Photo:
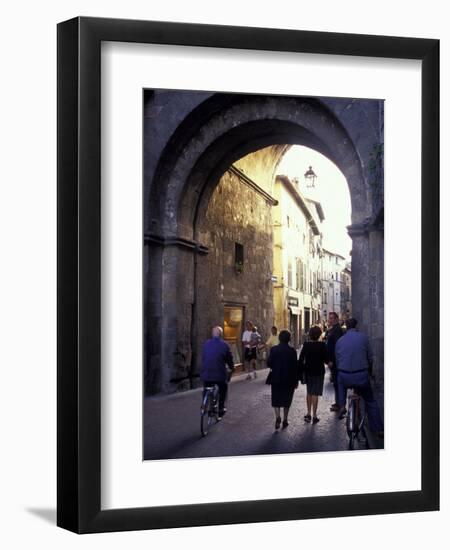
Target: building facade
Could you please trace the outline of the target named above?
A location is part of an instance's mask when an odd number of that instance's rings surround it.
[[[274,284],[274,302],[275,324],[279,329],[286,328],[290,330],[292,337],[292,342],[296,347],[302,343],[310,326],[319,320],[321,311],[321,236],[319,225],[324,216],[319,203],[312,204],[303,197],[296,182],[291,181],[287,176],[276,176],[273,195],[277,202],[272,211],[274,226],[273,232]]]
[[[322,315],[325,320],[330,312],[334,312],[342,319],[348,308],[343,298],[344,280],[343,272],[346,267],[345,258],[341,255],[323,248],[322,277]],[[346,276],[348,279],[351,275],[350,270]]]
[[[351,263],[347,262],[345,267],[342,272],[341,298],[341,304],[343,308],[343,317],[348,318],[352,317],[352,306],[351,283]]]

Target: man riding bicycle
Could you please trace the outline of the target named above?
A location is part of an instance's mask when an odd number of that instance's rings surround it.
[[[371,431],[375,432],[379,437],[383,437],[383,424],[378,404],[374,397],[370,382],[370,376],[372,371],[373,355],[368,337],[356,329],[357,323],[357,319],[351,318],[346,321],[347,331],[336,343],[335,353],[336,357],[339,413],[339,418],[343,418],[345,414],[345,407],[347,388],[354,388],[357,392],[365,401],[369,424]]]
[[[203,344],[202,355],[202,366],[200,376],[205,388],[209,386],[217,385],[219,389],[219,420],[223,417],[226,411],[225,404],[227,393],[229,380],[234,369],[234,364],[233,359],[229,345],[222,340],[223,332],[221,327],[217,326],[212,329],[212,338],[208,340]]]

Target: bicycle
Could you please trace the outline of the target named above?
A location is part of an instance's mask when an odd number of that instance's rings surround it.
[[[360,434],[364,437],[366,448],[369,448],[369,444],[364,424],[365,424],[366,414],[364,399],[357,393],[357,388],[352,386],[352,392],[348,397],[346,421],[346,428],[349,439],[349,450],[354,450],[355,446],[355,441],[360,441]]]
[[[217,384],[212,385],[204,388],[203,393],[201,407],[201,433],[203,437],[207,435],[208,431],[214,420],[215,420],[216,424],[219,420],[219,406],[218,402],[219,396],[219,389]]]

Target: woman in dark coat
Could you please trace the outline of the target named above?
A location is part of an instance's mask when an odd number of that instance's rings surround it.
[[[292,402],[294,391],[298,386],[298,374],[297,355],[295,349],[289,346],[289,342],[291,337],[290,332],[286,330],[282,330],[279,335],[279,344],[271,348],[267,363],[270,369],[268,381],[271,385],[271,403],[274,408],[276,420],[275,425],[275,429],[279,429],[281,423],[280,408],[283,408],[283,421],[282,426],[284,430],[288,425],[288,413]]]
[[[325,363],[328,363],[329,358],[325,342],[319,341],[322,331],[319,326],[313,326],[309,331],[309,336],[310,340],[304,343],[299,358],[299,370],[302,383],[306,383],[307,387],[307,394],[306,399],[307,409],[307,413],[304,417],[305,422],[311,422],[316,423],[320,420],[317,416],[318,398],[323,392],[325,369]],[[311,411],[313,415],[311,418]]]

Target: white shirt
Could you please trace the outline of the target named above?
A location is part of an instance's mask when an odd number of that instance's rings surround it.
[[[249,341],[250,343],[252,331],[247,330],[245,331],[244,332],[242,338],[242,342],[247,342],[245,346],[245,347],[250,348]]]

